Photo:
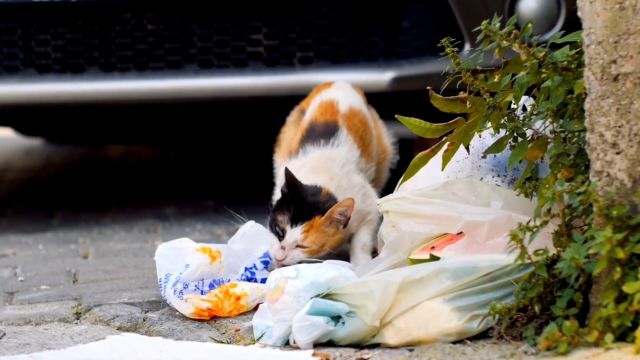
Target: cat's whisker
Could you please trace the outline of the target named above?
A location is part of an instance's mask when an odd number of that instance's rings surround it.
[[[249,219],[245,216],[243,216],[237,212],[227,207],[224,207],[225,211],[226,210],[234,216],[234,219],[230,220],[226,220],[235,225],[241,225],[249,221]],[[239,223],[235,222],[239,220]]]

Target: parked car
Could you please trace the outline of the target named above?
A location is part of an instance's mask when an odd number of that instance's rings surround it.
[[[536,19],[540,26],[535,30],[545,37],[575,23],[575,3],[570,0],[495,0],[479,1],[457,0],[400,0],[388,2],[326,0],[322,1],[301,0],[294,2],[215,2],[193,1],[169,2],[112,0],[40,1],[0,1],[0,125],[10,126],[25,133],[59,139],[98,138],[130,141],[159,130],[161,122],[173,134],[187,124],[191,130],[198,124],[215,122],[217,127],[238,123],[237,114],[247,110],[255,110],[269,117],[268,109],[283,100],[287,108],[293,104],[292,99],[305,93],[316,84],[330,80],[345,80],[355,83],[371,94],[374,105],[379,101],[382,115],[388,117],[402,110],[408,113],[421,108],[425,100],[423,88],[440,84],[446,64],[440,58],[439,40],[445,37],[459,38],[468,49],[473,43],[472,29],[495,13],[507,16],[516,13]],[[283,119],[281,110],[276,117]]]

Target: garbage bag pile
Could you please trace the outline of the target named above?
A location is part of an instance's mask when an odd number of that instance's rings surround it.
[[[226,245],[198,244],[186,238],[174,240],[160,245],[155,255],[160,290],[166,302],[186,316],[197,319],[208,319],[215,316],[234,316],[259,306],[251,321],[257,343],[279,346],[289,344],[305,349],[327,342],[342,345],[381,344],[387,346],[398,346],[457,341],[480,333],[492,326],[495,321],[488,315],[491,304],[512,301],[515,286],[532,269],[530,264],[514,263],[515,255],[509,251],[509,232],[532,216],[535,203],[498,184],[471,177],[442,176],[430,177],[423,173],[440,170],[429,164],[413,178],[398,188],[394,193],[379,200],[378,206],[383,218],[379,233],[379,242],[384,244],[378,256],[357,269],[348,263],[339,261],[295,265],[274,270],[269,250],[277,240],[267,229],[254,222],[245,223]],[[550,228],[538,235],[529,249],[546,248],[553,252]]]

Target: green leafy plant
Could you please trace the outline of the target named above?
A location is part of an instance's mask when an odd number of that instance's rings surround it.
[[[407,169],[400,183],[411,178],[441,150],[443,170],[460,147],[469,151],[469,146],[474,137],[483,132],[492,132],[500,136],[484,153],[493,154],[509,150],[508,167],[524,162],[524,171],[514,186],[518,192],[537,201],[534,217],[511,232],[511,244],[518,252],[517,260],[534,263],[534,270],[517,286],[515,303],[494,305],[493,314],[499,318],[498,333],[515,333],[545,350],[554,349],[562,353],[582,344],[606,345],[618,340],[631,341],[639,338],[640,290],[640,219],[624,205],[599,197],[589,176],[589,160],[586,150],[584,63],[581,33],[557,34],[544,43],[532,34],[531,23],[519,30],[515,17],[504,23],[499,17],[482,22],[478,30],[478,48],[470,54],[459,52],[453,39],[442,39],[441,45],[452,66],[446,84],[454,83],[462,92],[455,96],[442,96],[429,89],[430,102],[440,111],[454,115],[452,121],[436,123],[405,116],[396,116],[398,120],[418,136],[441,139],[434,146],[418,154]],[[527,248],[532,240],[551,223],[554,227],[553,240],[557,253]],[[595,277],[604,277],[608,285],[606,289],[594,292],[592,285]],[[519,105],[525,94],[535,101],[524,113]],[[490,67],[479,66],[488,55],[497,65]],[[549,169],[544,174],[540,170],[543,164]]]

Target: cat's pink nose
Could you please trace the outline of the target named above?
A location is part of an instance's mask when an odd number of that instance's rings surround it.
[[[286,253],[283,251],[278,251],[275,255],[274,257],[277,263],[281,263],[285,260],[286,256]]]

